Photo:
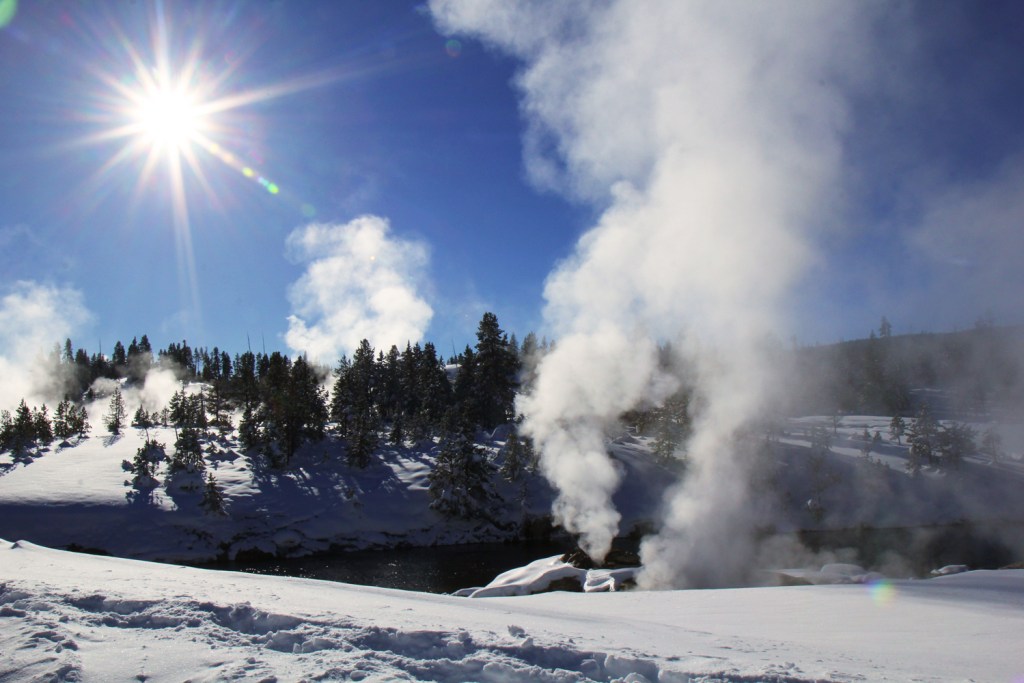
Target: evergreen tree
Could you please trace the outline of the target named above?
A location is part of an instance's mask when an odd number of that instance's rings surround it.
[[[293,363],[289,380],[285,387],[283,400],[278,403],[274,421],[280,426],[280,444],[285,461],[289,460],[303,442],[320,440],[324,437],[328,415],[326,403],[326,395],[320,385],[320,380],[313,369],[301,355]]]
[[[31,410],[22,398],[12,418],[6,413],[3,420],[3,446],[17,456],[24,454],[35,442],[35,422]]]
[[[0,410],[0,451],[8,450],[12,450],[13,428],[13,419],[11,413],[7,410]]]
[[[826,510],[825,505],[825,493],[839,482],[839,477],[835,470],[829,465],[828,455],[831,449],[833,435],[827,428],[819,426],[813,426],[810,431],[811,452],[807,460],[807,478],[810,486],[811,498],[807,501],[806,506],[816,522],[820,523],[824,518]]]
[[[151,414],[146,411],[143,405],[140,404],[133,416],[132,422],[132,426],[147,430],[154,424],[154,420]]]
[[[924,467],[935,464],[938,442],[938,426],[931,414],[927,404],[923,404],[916,415],[914,422],[910,426],[907,432],[909,451],[909,458],[905,469],[916,477]]]
[[[405,437],[404,419],[401,414],[397,414],[393,419],[389,433],[388,438],[389,443],[396,447],[401,447],[404,445]]]
[[[949,471],[959,471],[962,467],[964,458],[975,451],[975,441],[976,433],[972,427],[962,423],[953,423],[940,427],[937,437],[937,451],[940,456],[939,463],[942,469]]]
[[[349,465],[362,469],[366,468],[370,463],[371,458],[379,444],[379,438],[376,426],[376,419],[369,413],[358,413],[353,422],[349,435],[346,440],[346,454]]]
[[[360,343],[350,362],[343,358],[339,364],[331,405],[331,417],[335,422],[340,435],[346,439],[348,461],[350,465],[361,468],[366,467],[378,444],[378,433],[380,429],[380,419],[376,400],[378,376],[373,349],[365,338]]]
[[[500,473],[503,478],[510,482],[517,482],[528,466],[528,460],[526,451],[516,431],[512,431],[509,435],[504,448],[502,449],[503,459],[502,465],[500,469]]]
[[[104,423],[110,433],[114,435],[119,435],[126,419],[126,409],[123,397],[119,387],[115,387],[114,392],[108,405],[108,411],[104,417]]]
[[[537,374],[536,369],[540,359],[540,351],[535,333],[529,332],[523,341],[519,354],[519,363],[520,371],[518,380],[521,390],[525,393],[530,393],[535,382]]]
[[[111,360],[112,364],[117,371],[121,372],[127,368],[127,357],[124,345],[119,340],[115,344]]]
[[[655,454],[664,460],[670,461],[676,458],[680,448],[689,438],[692,431],[692,420],[689,414],[689,403],[690,399],[688,391],[681,389],[665,400],[663,404],[654,410],[651,419],[655,432],[655,441],[653,447]]]
[[[989,427],[983,434],[980,452],[989,458],[990,463],[994,464],[1000,461],[1003,454],[1002,447],[1002,437],[993,427]]]
[[[52,425],[48,416],[47,409],[44,403],[40,408],[33,412],[33,426],[34,438],[37,444],[44,445],[48,445],[53,442],[54,437]]]
[[[147,439],[142,447],[138,448],[131,464],[126,461],[121,466],[134,475],[132,485],[138,489],[154,488],[158,483],[155,478],[159,463],[165,459],[165,446],[155,440]]]
[[[889,429],[890,437],[896,439],[899,445],[902,445],[901,439],[906,430],[906,424],[902,417],[895,415],[890,422]]]
[[[63,442],[68,439],[77,432],[73,427],[75,417],[73,413],[75,407],[66,396],[58,405],[55,412],[53,429],[55,437]]]
[[[489,429],[508,422],[513,418],[516,383],[519,371],[518,358],[509,341],[507,336],[501,329],[496,315],[490,312],[485,312],[481,320],[477,330],[476,361],[473,376],[473,386],[476,396],[474,416],[482,427]]]
[[[432,343],[426,342],[417,357],[415,385],[418,397],[418,413],[416,418],[425,434],[415,436],[419,439],[438,433],[442,420],[452,405],[452,387],[443,362]]]
[[[247,352],[236,356],[230,382],[231,393],[235,400],[239,401],[244,408],[255,409],[255,405],[259,399],[256,357],[252,352]]]
[[[453,388],[453,397],[454,405],[460,416],[460,420],[472,425],[478,425],[482,423],[482,402],[478,390],[479,383],[476,353],[467,345],[457,360],[458,369]]]
[[[246,404],[243,409],[242,417],[239,424],[238,435],[240,444],[246,449],[251,449],[263,447],[263,440],[256,409],[251,404]]]
[[[448,434],[442,441],[441,448],[429,477],[429,490],[432,500],[430,506],[445,516],[469,519],[488,518],[487,507],[493,497],[490,491],[490,479],[492,475],[492,466],[482,449],[477,447],[465,430],[457,429]]]
[[[181,483],[181,487],[187,489],[198,487],[206,468],[203,456],[199,430],[192,426],[185,426],[180,431],[176,440],[174,453],[170,458],[168,470],[171,475]]]
[[[80,405],[76,410],[72,409],[73,421],[69,423],[72,429],[77,433],[80,438],[84,438],[91,429],[86,409],[84,405]]]
[[[152,350],[146,335],[142,335],[140,342],[133,338],[128,348],[126,357],[127,363],[127,375],[131,383],[143,383],[153,363]]]
[[[210,514],[226,515],[222,490],[212,473],[208,472],[204,487],[204,491],[200,506]]]

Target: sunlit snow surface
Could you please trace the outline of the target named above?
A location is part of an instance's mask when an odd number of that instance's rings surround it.
[[[212,681],[216,680],[653,681],[1017,681],[1024,672],[1020,635],[1024,630],[1024,570],[968,572],[929,580],[891,582],[887,600],[877,600],[873,586],[847,585],[695,591],[558,594],[478,600],[304,580],[229,573],[69,553],[24,543],[0,542],[0,680],[79,680]]]

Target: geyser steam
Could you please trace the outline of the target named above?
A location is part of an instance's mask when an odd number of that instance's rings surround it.
[[[713,538],[736,537],[750,525],[739,431],[760,412],[773,378],[762,349],[766,338],[784,328],[782,301],[812,258],[811,230],[834,198],[847,107],[840,92],[852,73],[873,5],[835,2],[756,3],[655,1],[548,4],[437,0],[430,4],[442,31],[472,34],[518,57],[525,64],[517,79],[525,119],[527,167],[534,180],[607,206],[598,222],[548,279],[546,319],[559,343],[541,364],[535,392],[521,402],[526,428],[540,447],[543,471],[560,490],[555,515],[595,558],[605,555],[620,519],[610,500],[619,480],[604,446],[605,428],[630,406],[663,400],[675,384],[658,369],[656,340],[668,340],[695,373],[701,407],[687,451],[693,466],[685,484],[671,493],[662,530],[643,544],[646,586],[729,581],[721,566],[741,564],[745,551],[704,562]]]

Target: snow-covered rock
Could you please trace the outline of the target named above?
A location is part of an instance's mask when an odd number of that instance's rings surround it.
[[[502,573],[484,587],[462,589],[455,592],[455,596],[476,598],[489,597],[530,595],[550,591],[553,585],[559,585],[565,588],[571,586],[575,591],[590,592],[604,592],[620,590],[627,585],[635,582],[639,567],[612,569],[582,569],[563,561],[562,556],[553,556],[536,560],[523,567],[516,568]]]

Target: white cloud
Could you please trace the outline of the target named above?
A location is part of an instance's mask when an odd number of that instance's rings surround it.
[[[20,280],[10,287],[0,302],[0,408],[11,409],[23,398],[30,403],[59,400],[60,396],[54,396],[55,386],[60,380],[54,376],[54,368],[43,360],[92,318],[84,304],[82,294],[74,289]]]
[[[288,318],[289,326],[285,339],[290,348],[321,362],[332,364],[343,353],[350,354],[365,337],[378,349],[420,340],[434,313],[422,295],[429,256],[427,247],[423,242],[392,236],[388,220],[368,214],[342,225],[314,223],[294,231],[286,238],[287,253],[294,261],[306,264],[306,271],[288,290],[293,312]]]

